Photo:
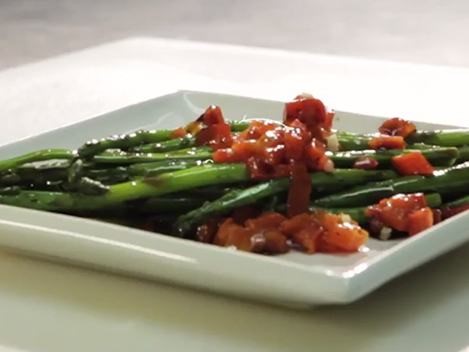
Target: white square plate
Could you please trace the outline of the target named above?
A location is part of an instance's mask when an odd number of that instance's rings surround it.
[[[196,288],[286,305],[305,306],[320,304],[347,303],[359,298],[397,276],[469,240],[469,212],[462,214],[410,239],[381,242],[371,238],[363,252],[347,255],[305,254],[294,252],[272,257],[246,253],[101,222],[63,215],[5,206],[0,206],[0,246],[50,258],[142,277],[167,281]],[[0,159],[47,147],[77,147],[87,140],[142,128],[170,128],[180,126],[195,118],[210,104],[220,105],[226,117],[233,119],[245,116],[257,118],[281,118],[284,103],[233,96],[184,91],[161,97],[116,111],[67,127],[0,147]],[[335,128],[358,132],[375,131],[383,119],[337,111]],[[445,127],[440,125],[417,123],[418,127],[431,129]]]

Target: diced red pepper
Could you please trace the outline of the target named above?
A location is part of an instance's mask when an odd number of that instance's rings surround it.
[[[392,158],[392,163],[394,168],[402,175],[418,175],[429,176],[433,174],[434,170],[433,166],[432,166],[421,152],[417,151],[396,156]]]
[[[307,253],[324,252],[354,252],[367,241],[368,233],[347,216],[322,212],[316,213],[302,213],[287,219],[283,215],[273,212],[268,212],[245,221],[244,225],[235,222],[233,218],[228,218],[221,223],[213,241],[216,245],[225,246],[234,246],[241,250],[253,252],[261,252],[273,254],[286,252],[290,249],[289,241]]]
[[[282,214],[275,212],[266,212],[257,217],[249,219],[245,222],[245,226],[250,229],[257,231],[265,229],[277,229],[283,221],[287,219]]]
[[[286,218],[281,214],[274,212],[266,212],[256,218],[250,219],[245,222],[245,227],[254,233],[258,237],[262,237],[264,240],[264,246],[262,250],[264,252],[272,254],[277,254],[289,252],[289,247],[286,236],[278,230],[280,225]]]
[[[326,122],[326,118],[327,112],[325,107],[323,103],[318,99],[311,97],[302,97],[298,96],[294,101],[288,102],[285,105],[285,110],[284,123],[291,123],[295,118],[306,124],[308,127],[312,125],[323,124]]]
[[[310,200],[310,196],[312,188],[311,178],[304,163],[294,162],[292,166],[292,170],[291,174],[289,192],[288,190],[287,209],[287,213],[289,217],[291,217],[308,211]]]
[[[380,126],[379,130],[381,134],[392,136],[400,136],[405,138],[412,134],[416,131],[416,126],[411,122],[403,119],[397,118],[392,118],[387,120]]]
[[[281,126],[281,123],[271,122],[273,121],[259,120],[253,120],[249,122],[249,127],[245,131],[241,132],[239,136],[240,140],[249,140],[247,139],[257,140],[267,132]]]
[[[252,234],[249,230],[240,225],[235,223],[232,218],[228,218],[221,224],[215,236],[214,240],[214,244],[227,247],[229,246],[233,246],[240,250],[251,252],[254,251],[255,247],[251,240]]]
[[[369,147],[372,149],[404,149],[406,145],[404,138],[400,136],[395,136],[381,135],[371,139],[369,143]]]
[[[377,160],[371,157],[359,157],[354,163],[353,168],[367,170],[371,170],[376,169],[379,165],[379,164]]]
[[[332,122],[333,114],[326,111],[326,108],[320,100],[310,97],[299,96],[293,101],[285,104],[284,121],[285,124],[289,125],[296,119],[305,124],[313,137],[318,139],[323,142],[330,133]]]
[[[374,205],[367,208],[367,216],[375,218],[387,226],[399,231],[408,232],[409,230],[409,215],[415,211],[427,207],[427,203],[425,197],[422,193],[415,193],[413,194],[398,194],[392,197],[383,199],[377,204]]]
[[[306,162],[310,170],[325,171],[329,172],[333,170],[333,163],[330,159],[326,154],[325,145],[321,142],[313,138],[310,144],[305,148],[305,152]]]
[[[235,222],[233,218],[227,218],[219,227],[214,239],[214,244],[221,246],[234,246],[238,249],[251,252],[266,252],[272,254],[284,253],[288,251],[289,247],[286,236],[277,229],[286,218],[278,213],[271,212],[262,214],[256,218],[248,219],[244,226]]]
[[[303,213],[284,221],[280,226],[280,230],[292,240],[295,244],[300,246],[304,251],[311,254],[317,252],[317,241],[323,231],[322,227],[316,219],[311,214]]]
[[[181,127],[176,129],[171,132],[171,138],[175,139],[176,138],[181,138],[186,136],[187,134],[185,128]]]
[[[209,126],[217,124],[224,124],[225,122],[222,112],[221,108],[217,106],[211,105],[206,110],[198,119],[199,122],[203,122],[206,126]]]
[[[196,134],[196,141],[197,145],[209,145],[215,150],[222,148],[230,147],[233,141],[231,130],[229,125],[225,123],[215,124],[209,125],[201,130]]]
[[[408,228],[407,230],[410,236],[414,235],[427,229],[431,227],[434,223],[433,213],[431,208],[427,207],[416,210],[408,215]]]
[[[291,166],[284,164],[276,165],[276,166],[266,163],[263,159],[252,157],[247,160],[246,164],[250,174],[250,178],[257,180],[264,180],[273,178],[288,177],[290,174]]]
[[[281,231],[291,238],[293,242],[301,246],[307,253],[313,253],[317,251],[324,252],[352,252],[358,250],[359,247],[365,243],[368,237],[368,233],[364,230],[354,221],[344,216],[323,212],[312,214],[303,213],[283,222],[280,227]]]
[[[230,126],[224,120],[221,109],[217,106],[211,106],[208,107],[204,113],[194,122],[186,126],[186,130],[196,136],[196,145],[210,145],[215,150],[222,148],[226,148],[231,146],[233,142],[233,139]]]
[[[298,120],[294,120],[291,124],[286,130],[284,135],[284,139],[286,158],[297,161],[302,159],[304,155],[304,150],[306,145],[310,139],[310,134],[304,124]]]
[[[297,245],[300,246],[303,251],[309,254],[312,254],[318,251],[318,241],[322,232],[321,228],[314,229],[312,228],[306,228],[294,233],[290,237],[293,242]]]
[[[307,227],[312,226],[315,228],[319,228],[320,226],[318,222],[311,218],[311,214],[303,213],[286,220],[281,223],[280,230],[288,236],[290,236],[299,231]]]
[[[316,215],[324,229],[324,232],[321,238],[318,249],[323,252],[327,252],[331,251],[336,252],[355,252],[368,240],[368,232],[360,227],[357,223],[352,220],[347,216],[339,214],[339,215],[326,212],[321,212]]]
[[[237,155],[233,152],[232,148],[223,148],[217,150],[213,152],[212,157],[215,163],[233,163],[245,161],[243,159],[239,159]]]
[[[284,144],[280,144],[272,147],[263,148],[262,156],[261,157],[267,164],[275,166],[280,164],[285,163],[285,156],[286,152]]]
[[[291,160],[297,161],[302,159],[304,153],[305,143],[298,134],[294,133],[286,133],[284,138],[285,152],[285,157]]]

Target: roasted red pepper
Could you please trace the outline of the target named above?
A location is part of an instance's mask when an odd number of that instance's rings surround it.
[[[410,236],[414,235],[431,227],[434,223],[434,218],[433,213],[431,208],[427,207],[416,210],[409,214],[408,219],[408,226],[407,231]]]
[[[433,214],[430,208],[427,207],[427,203],[425,197],[422,193],[415,193],[413,194],[399,194],[389,198],[382,199],[378,204],[368,207],[367,212],[367,216],[377,219],[386,226],[399,231],[406,232],[412,235],[425,229],[433,225]]]
[[[392,118],[387,120],[380,126],[379,130],[381,134],[392,136],[400,136],[405,138],[412,134],[416,131],[416,127],[413,123],[403,119],[397,118]]]
[[[171,138],[175,139],[176,138],[181,138],[186,136],[187,134],[186,129],[182,127],[176,129],[171,132]]]
[[[371,149],[404,149],[406,145],[404,138],[400,136],[395,136],[381,135],[375,137],[370,140],[369,145]]]
[[[195,130],[196,141],[197,145],[209,145],[215,150],[222,148],[226,148],[231,146],[233,142],[233,139],[230,126],[225,122],[220,107],[212,105],[206,109],[206,111],[199,117],[195,123],[188,125]],[[204,126],[200,130],[200,123]]]
[[[402,175],[418,175],[429,176],[433,174],[434,170],[433,166],[432,166],[421,152],[417,151],[396,156],[392,158],[392,164],[395,169]]]

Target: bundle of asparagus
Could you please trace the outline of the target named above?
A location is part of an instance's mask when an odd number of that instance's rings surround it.
[[[145,130],[88,142],[76,150],[58,149],[41,150],[0,162],[0,204],[77,215],[122,223],[172,235],[261,253],[282,253],[293,247],[309,252],[321,251],[328,252],[353,251],[366,240],[366,231],[358,227],[357,222],[382,238],[406,232],[415,233],[444,218],[469,208],[469,130],[418,131],[408,122],[393,118],[380,129],[381,134],[360,134],[331,130],[333,114],[327,113],[320,100],[303,96],[286,105],[286,116],[283,122],[248,120],[225,122],[219,108],[211,107],[199,118],[185,127],[172,130]],[[421,225],[406,225],[417,214]],[[343,231],[348,226],[354,229],[353,237]],[[386,218],[386,208],[392,208],[394,212]],[[397,215],[399,224],[388,219]],[[430,224],[427,216],[432,208]]]

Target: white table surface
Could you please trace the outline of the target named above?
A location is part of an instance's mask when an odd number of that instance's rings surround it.
[[[262,351],[463,351],[469,344],[469,281],[468,277],[469,245],[465,245],[394,281],[358,302],[347,306],[323,307],[309,311],[296,311],[237,300],[175,287],[45,262],[4,253],[0,254],[0,351]],[[465,109],[469,70],[465,69],[414,65],[269,50],[142,38],[123,41],[33,64],[0,72],[0,144],[90,117],[94,115],[179,89],[196,89],[286,99],[301,91],[310,91],[337,109],[459,124],[469,124]]]

